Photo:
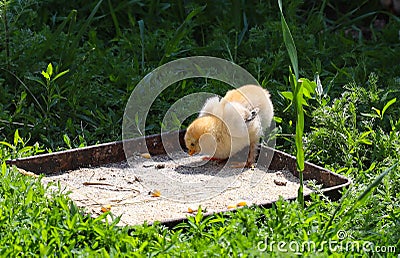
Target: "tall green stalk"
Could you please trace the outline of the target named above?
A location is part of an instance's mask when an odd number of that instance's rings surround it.
[[[303,137],[304,127],[303,92],[303,84],[301,80],[299,80],[298,61],[297,52],[295,44],[289,28],[285,20],[282,9],[282,1],[278,0],[278,4],[280,9],[281,15],[281,22],[284,42],[288,52],[292,65],[294,73],[290,69],[289,81],[292,89],[293,95],[293,101],[296,112],[296,134],[295,138],[296,150],[296,158],[297,170],[299,174],[300,185],[298,191],[298,196],[297,198],[301,206],[304,207],[303,181],[304,161]]]
[[[292,86],[295,88],[293,101],[295,105],[296,113],[296,133],[295,137],[296,153],[296,160],[297,168],[299,175],[300,185],[298,191],[298,200],[302,207],[304,207],[304,201],[303,188],[304,182],[303,182],[304,160],[305,162],[304,156],[303,139],[304,125],[304,121],[303,98],[303,84],[302,80],[294,81],[294,75],[291,73],[290,77],[292,78],[291,81]]]

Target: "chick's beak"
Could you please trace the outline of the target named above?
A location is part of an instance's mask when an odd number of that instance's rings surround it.
[[[192,149],[188,151],[189,155],[191,156],[195,154],[195,150]]]

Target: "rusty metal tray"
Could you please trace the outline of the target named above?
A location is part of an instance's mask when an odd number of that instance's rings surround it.
[[[114,184],[119,176],[115,176],[122,167],[116,168],[115,164],[126,162],[126,156],[124,150],[124,142],[118,141],[86,147],[6,161],[7,165],[14,165],[18,168],[38,174],[45,174],[44,182],[58,181],[66,183],[65,189],[72,192],[69,196],[80,206],[85,207],[87,211],[95,216],[100,214],[103,206],[111,203],[111,211],[117,215],[122,215],[121,224],[139,224],[145,221],[149,222],[160,221],[166,225],[175,225],[192,215],[187,209],[195,210],[198,203],[180,203],[173,200],[165,200],[150,195],[146,189],[135,190],[131,186],[141,181],[134,177],[132,171],[120,177],[125,179],[123,186]],[[320,187],[319,191],[332,200],[340,199],[342,189],[350,184],[351,180],[341,175],[332,172],[316,165],[305,162],[304,180],[313,180]],[[159,168],[160,162],[167,162],[163,157],[166,147],[169,143],[169,139],[178,138],[179,143],[184,149],[184,131],[180,131],[162,138],[160,134],[147,136],[143,138],[130,140],[128,144],[138,146],[137,150],[148,153],[153,157],[158,157],[156,162],[145,159],[139,159],[139,163],[143,167]],[[294,178],[299,178],[296,169],[296,158],[281,151],[266,147],[260,147],[259,151],[271,155],[272,159],[268,167],[268,171],[286,171]],[[223,212],[236,209],[228,206],[229,203],[238,203],[241,196],[233,193],[224,196],[226,201],[214,209],[206,210],[205,216],[218,212]],[[270,207],[278,199],[274,197],[266,198],[260,192],[261,200],[245,203],[248,205],[252,204],[264,207]],[[95,172],[89,170],[101,166],[111,169],[101,176],[93,176]],[[282,188],[282,184],[274,179],[274,184],[263,188],[287,190]],[[286,179],[280,172],[280,178],[291,185],[293,180],[286,175]],[[105,191],[115,195],[102,199],[100,191]],[[136,201],[137,195],[133,192],[142,192],[141,202]],[[305,191],[305,198],[309,200],[311,191]],[[163,217],[152,216],[151,212],[159,214],[165,213]],[[204,172],[216,164],[212,164],[204,167]],[[295,199],[295,195],[283,197],[289,200]],[[76,178],[83,174],[87,174],[86,178]],[[269,177],[274,175],[266,172]],[[212,198],[206,203],[211,204]],[[71,187],[71,181],[76,185]],[[136,212],[132,205],[138,209]],[[168,212],[162,210],[167,208]]]

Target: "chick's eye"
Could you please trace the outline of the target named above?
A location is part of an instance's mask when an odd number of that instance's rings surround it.
[[[191,143],[191,146],[194,147],[196,145],[193,143]]]

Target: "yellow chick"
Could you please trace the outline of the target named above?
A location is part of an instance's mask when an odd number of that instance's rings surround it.
[[[216,97],[208,99],[202,109],[198,118],[193,121],[187,129],[185,137],[185,143],[190,155],[201,153],[208,155],[213,159],[225,160],[249,145],[249,151],[245,166],[249,167],[254,163],[256,146],[265,129],[270,126],[273,115],[273,108],[268,91],[259,86],[253,85],[246,85],[237,89],[228,91],[224,98],[220,99]]]

